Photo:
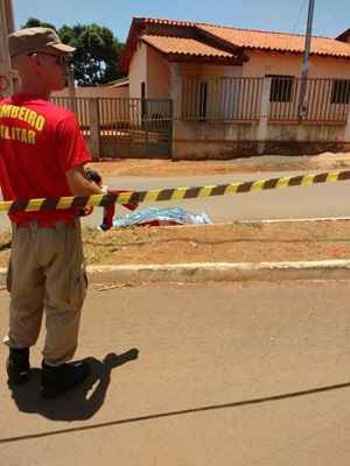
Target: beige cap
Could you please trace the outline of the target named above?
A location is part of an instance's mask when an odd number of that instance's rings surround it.
[[[10,56],[12,57],[16,55],[33,53],[45,49],[53,49],[63,53],[73,53],[76,49],[68,45],[62,43],[57,33],[53,29],[41,27],[34,27],[32,28],[27,28],[16,31],[8,36],[8,40]]]

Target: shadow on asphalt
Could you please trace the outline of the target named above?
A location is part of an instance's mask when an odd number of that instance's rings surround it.
[[[38,369],[33,369],[30,381],[24,385],[11,388],[13,398],[19,410],[26,413],[36,413],[51,420],[66,421],[86,420],[91,418],[100,409],[104,402],[109,384],[112,370],[138,358],[139,350],[134,348],[120,355],[114,353],[110,353],[101,361],[94,358],[88,358],[84,360],[89,363],[91,370],[91,374],[85,383],[68,392],[59,398],[48,400],[43,399],[40,395],[40,375],[41,371]]]
[[[350,382],[343,383],[305,390],[277,395],[223,404],[219,404],[194,408],[151,414],[138,417],[128,418],[111,421],[95,424],[50,431],[41,433],[24,435],[6,438],[0,438],[0,444],[9,443],[35,439],[63,434],[93,430],[101,428],[114,427],[119,425],[149,421],[164,418],[194,414],[207,411],[236,408],[244,406],[269,403],[286,400],[292,398],[308,396],[341,389],[350,389]],[[51,419],[62,419],[61,415],[60,417],[51,417]],[[74,419],[84,419],[84,417],[77,417]],[[68,420],[71,418],[64,418]],[[55,409],[59,409],[57,406]]]

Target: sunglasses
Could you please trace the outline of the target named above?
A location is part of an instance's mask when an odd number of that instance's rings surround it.
[[[55,63],[60,66],[66,66],[70,65],[71,61],[72,61],[71,57],[64,55],[57,55],[39,51],[40,52],[34,52],[28,55],[31,56],[38,54],[50,56],[55,58]]]

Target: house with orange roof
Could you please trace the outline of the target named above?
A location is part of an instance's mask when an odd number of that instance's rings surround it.
[[[334,38],[316,36],[312,39],[309,74],[304,101],[299,102],[302,87],[301,74],[305,40],[303,35],[258,30],[254,30],[192,22],[150,18],[134,18],[131,25],[122,62],[129,79],[129,97],[144,99],[171,99],[174,109],[173,148],[176,157],[206,158],[216,154],[225,158],[240,153],[282,151],[284,146],[289,150],[317,151],[321,147],[332,149],[350,142],[349,116],[350,100],[350,29]],[[144,118],[152,118],[145,110]],[[300,113],[300,102],[303,106],[304,113]]]

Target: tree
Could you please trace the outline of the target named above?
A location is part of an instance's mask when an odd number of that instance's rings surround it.
[[[21,25],[22,28],[41,27],[47,27],[55,30],[56,31],[57,31],[56,27],[50,23],[44,22],[34,17],[30,17],[22,27]]]
[[[119,65],[121,51],[123,46],[115,38],[113,34],[108,28],[97,25],[98,24],[84,25],[79,24],[72,27],[64,26],[58,31],[63,42],[71,45],[77,49],[74,55],[74,79],[82,86],[102,84],[115,80],[122,76]]]
[[[105,27],[94,24],[86,25],[78,24],[72,27],[65,24],[58,30],[52,25],[35,18],[30,18],[23,27],[33,27],[37,26],[50,27],[57,30],[62,42],[70,45],[76,48],[73,57],[72,64],[74,79],[79,86],[94,86],[107,83],[123,76],[119,66],[120,57],[123,47],[114,36],[112,31]]]

